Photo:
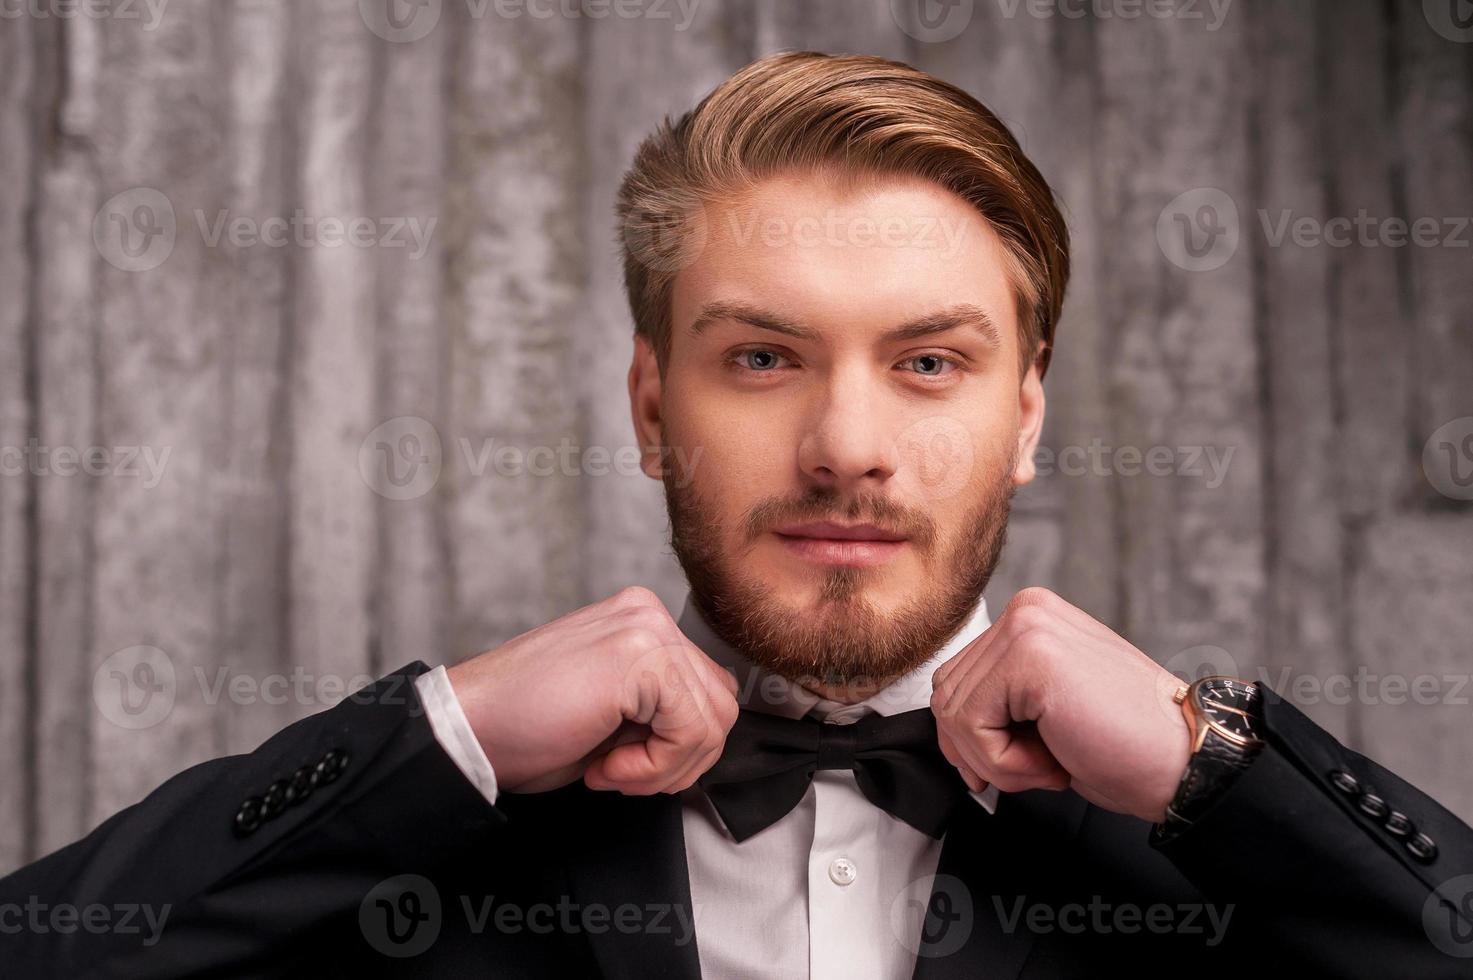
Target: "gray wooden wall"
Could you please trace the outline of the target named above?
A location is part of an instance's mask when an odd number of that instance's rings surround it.
[[[352,680],[416,660],[455,661],[634,582],[680,597],[658,486],[619,463],[633,442],[623,382],[631,346],[610,213],[617,181],[641,135],[755,57],[785,47],[873,53],[903,59],[967,88],[1007,119],[1068,204],[1077,268],[1047,388],[1053,473],[1019,495],[1004,568],[988,592],[995,611],[1022,584],[1048,584],[1165,663],[1261,670],[1327,729],[1471,817],[1473,525],[1465,469],[1473,469],[1473,229],[1473,42],[1437,3],[1185,1],[1167,18],[1126,0],[1089,5],[979,0],[951,6],[953,21],[922,22],[886,0],[621,2],[572,17],[569,4],[431,0],[409,24],[388,22],[383,0],[168,0],[92,16],[7,16],[0,30],[0,448],[37,447],[0,479],[0,870],[67,843],[185,766],[253,746],[291,720],[327,707]],[[305,218],[366,222],[372,244],[252,243],[250,228],[300,210]],[[579,447],[582,459],[520,472],[501,448]],[[1364,212],[1371,239],[1340,248],[1314,236]],[[1437,239],[1396,247],[1393,220],[1432,218]],[[1284,214],[1308,224],[1288,240],[1277,235]]]

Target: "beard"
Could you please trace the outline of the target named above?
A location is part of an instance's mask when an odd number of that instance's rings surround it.
[[[664,481],[673,550],[689,582],[693,601],[715,634],[760,667],[806,686],[877,688],[921,665],[954,637],[971,616],[1002,552],[1014,486],[1011,464],[992,476],[949,547],[929,516],[876,493],[850,497],[818,486],[795,497],[767,499],[751,509],[734,530],[740,543],[730,554],[724,548],[725,529],[717,513],[692,482],[682,482],[667,466]],[[779,599],[773,587],[743,573],[742,560],[762,534],[790,523],[820,520],[869,523],[905,534],[928,569],[919,593],[894,612],[882,612],[865,596],[866,588],[885,567],[813,566],[819,590],[818,609],[798,612]]]

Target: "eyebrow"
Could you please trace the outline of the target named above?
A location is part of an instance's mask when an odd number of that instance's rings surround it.
[[[991,316],[983,309],[972,304],[957,304],[905,322],[884,332],[880,340],[891,342],[917,339],[965,325],[974,325],[980,330],[989,346],[996,350],[1001,350],[1001,336]],[[691,325],[691,334],[698,335],[717,320],[734,320],[755,327],[806,340],[815,340],[820,337],[816,331],[788,317],[744,303],[724,301],[715,301],[704,305]]]

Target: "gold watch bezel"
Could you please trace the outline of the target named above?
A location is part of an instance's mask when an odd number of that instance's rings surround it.
[[[1191,734],[1191,750],[1193,754],[1199,751],[1209,731],[1216,732],[1218,736],[1236,745],[1247,748],[1262,746],[1263,740],[1259,738],[1242,736],[1216,723],[1202,711],[1199,702],[1199,690],[1210,682],[1229,681],[1246,686],[1252,686],[1252,682],[1228,675],[1210,675],[1198,679],[1190,684],[1180,686],[1173,696],[1173,700],[1181,706]],[[1247,716],[1246,712],[1223,706],[1228,710]]]

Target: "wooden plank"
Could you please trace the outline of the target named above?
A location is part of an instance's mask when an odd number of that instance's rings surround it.
[[[220,543],[216,601],[217,637],[210,677],[243,675],[255,685],[292,670],[287,637],[287,498],[290,446],[286,359],[290,316],[290,253],[281,247],[215,248],[211,257],[221,306],[216,314],[229,326],[220,336],[221,439],[219,469],[215,472],[216,536]],[[220,131],[227,148],[220,175],[225,191],[217,205],[256,219],[290,213],[293,144],[286,108],[297,103],[288,81],[292,26],[287,0],[237,0],[229,10]],[[217,749],[221,754],[250,751],[298,714],[274,698],[249,697],[244,704],[218,698],[215,716]]]
[[[1324,111],[1315,71],[1321,55],[1314,5],[1280,2],[1253,10],[1250,20],[1255,131],[1255,191],[1244,229],[1251,233],[1258,278],[1257,337],[1263,372],[1263,409],[1267,455],[1265,548],[1267,561],[1266,649],[1250,659],[1271,668],[1323,676],[1344,670],[1347,646],[1344,633],[1341,522],[1336,502],[1339,479],[1332,336],[1328,302],[1333,248],[1320,237],[1279,236],[1276,230],[1302,218],[1323,221],[1333,217],[1322,179],[1322,142],[1318,123]],[[1355,709],[1316,705],[1306,708],[1323,727],[1343,739],[1350,730]]]
[[[347,681],[370,670],[374,628],[371,606],[376,555],[376,499],[359,470],[360,445],[377,424],[373,393],[375,370],[375,259],[366,248],[313,246],[291,249],[293,334],[289,357],[292,448],[290,494],[290,647],[292,664],[310,675]],[[303,87],[294,117],[299,205],[311,219],[371,217],[365,173],[370,161],[369,122],[372,96],[371,41],[355,2],[336,0],[298,8],[294,70]]]
[[[443,383],[447,345],[444,311],[443,240],[440,224],[444,204],[446,59],[452,31],[444,25],[411,43],[377,42],[377,102],[374,106],[370,215],[388,223],[380,226],[388,239],[370,250],[377,267],[375,282],[378,313],[376,394],[378,419],[411,418],[442,426],[447,399]],[[377,675],[422,658],[434,663],[448,653],[450,630],[447,551],[449,547],[441,506],[442,497],[437,484],[421,494],[381,496],[375,501],[379,531],[374,604],[378,629],[377,652],[369,671]]]
[[[454,630],[441,654],[452,660],[477,653],[578,607],[583,601],[580,493],[585,480],[555,464],[545,475],[533,475],[524,464],[535,447],[582,446],[573,351],[576,337],[589,329],[582,293],[585,239],[581,225],[582,169],[580,25],[568,19],[519,19],[512,22],[454,24],[446,203],[441,233],[449,258],[445,282],[449,353],[449,403],[442,437]]]
[[[867,54],[907,61],[913,52],[910,36],[905,33],[893,13],[890,0],[806,0],[802,3],[790,3],[779,0],[765,0],[755,6],[755,56],[761,56],[781,50],[814,50],[837,54]]]
[[[1242,17],[1229,17],[1213,32],[1198,22],[1108,19],[1097,23],[1099,103],[1098,184],[1100,225],[1110,236],[1099,267],[1105,325],[1106,374],[1116,443],[1148,453],[1162,446],[1176,465],[1169,476],[1144,475],[1119,481],[1118,550],[1127,590],[1119,626],[1136,645],[1162,661],[1203,643],[1222,648],[1236,658],[1249,659],[1262,647],[1264,594],[1260,416],[1251,264],[1247,253],[1214,227],[1242,229],[1227,203],[1251,201],[1247,133],[1246,32]],[[1230,455],[1220,481],[1177,471],[1191,452],[1209,449]],[[1200,262],[1187,253],[1176,217],[1187,220],[1203,250]],[[1219,223],[1207,228],[1194,224],[1206,204],[1216,206]]]
[[[1074,478],[1061,471],[1059,454],[1071,446],[1084,447],[1110,434],[1106,339],[1101,267],[1114,237],[1099,216],[1097,177],[1100,151],[1097,140],[1099,109],[1094,81],[1098,53],[1091,21],[1055,21],[1052,51],[1055,85],[1053,105],[1031,105],[1024,127],[1026,152],[1037,153],[1064,211],[1072,238],[1071,279],[1045,384],[1051,418],[1043,433],[1057,474],[1051,480],[1062,484],[1059,495],[1060,560],[1055,573],[1059,594],[1101,620],[1124,630],[1123,583],[1116,540],[1118,480]]]
[[[56,141],[40,175],[35,226],[37,284],[34,329],[36,366],[35,431],[39,446],[51,447],[96,445],[97,359],[95,266],[101,262],[92,240],[94,214],[106,195],[99,195],[89,143],[100,111],[97,101],[100,70],[96,20],[79,19],[54,35],[69,78],[64,102],[53,120]],[[35,797],[30,801],[36,825],[33,856],[47,853],[81,836],[91,825],[91,729],[101,720],[92,708],[93,576],[93,527],[92,484],[86,480],[47,475],[35,481],[36,646],[34,652],[36,694]]]
[[[216,712],[197,680],[216,664],[215,601],[219,554],[214,473],[220,465],[220,338],[227,326],[219,313],[212,249],[195,225],[195,212],[221,199],[221,143],[200,136],[217,128],[222,93],[209,3],[175,4],[154,30],[143,30],[137,20],[101,19],[101,79],[136,78],[136,85],[101,84],[93,138],[105,212],[114,217],[119,206],[111,195],[123,192],[134,229],[145,230],[136,201],[154,209],[154,223],[166,229],[171,205],[176,240],[157,262],[146,249],[141,267],[124,267],[110,242],[98,269],[97,442],[115,454],[140,447],[139,473],[112,472],[94,482],[93,630],[91,645],[99,717],[92,730],[93,779],[89,826],[142,798],[170,775],[216,754],[213,735]],[[152,651],[148,661],[137,659],[139,647]],[[150,663],[154,675],[134,673]]]
[[[1332,250],[1329,307],[1334,327],[1336,382],[1332,407],[1336,415],[1342,508],[1348,522],[1359,522],[1395,507],[1416,475],[1407,450],[1412,366],[1401,299],[1402,250],[1357,244]],[[1399,210],[1393,180],[1400,166],[1394,133],[1396,107],[1387,99],[1392,87],[1388,26],[1382,10],[1370,4],[1342,4],[1318,9],[1323,38],[1323,158],[1334,163],[1327,167],[1327,208],[1336,215],[1353,216],[1363,209],[1368,215],[1391,216]]]
[[[34,161],[40,151],[34,136],[32,101],[38,94],[37,61],[31,50],[42,41],[33,35],[33,21],[21,17],[0,34],[0,174],[5,174],[11,193],[0,195],[0,294],[11,298],[0,306],[0,454],[0,578],[0,767],[12,775],[0,789],[0,874],[24,862],[34,829],[30,816],[30,802],[34,791],[31,672],[29,641],[30,586],[32,565],[31,496],[35,484],[22,453],[33,430],[27,373],[33,340],[27,333],[32,267],[26,209],[33,201]]]
[[[1413,352],[1412,369],[1417,382],[1413,389],[1414,465],[1420,462],[1421,446],[1440,425],[1473,415],[1473,296],[1468,287],[1473,261],[1473,115],[1473,65],[1467,30],[1452,32],[1452,38],[1430,28],[1433,12],[1401,5],[1397,9],[1397,34],[1402,94],[1397,143],[1402,149],[1405,220],[1426,226],[1421,238],[1414,234],[1411,245],[1401,248],[1414,331],[1407,339]],[[1444,507],[1450,500],[1423,481],[1416,484],[1429,506]]]

